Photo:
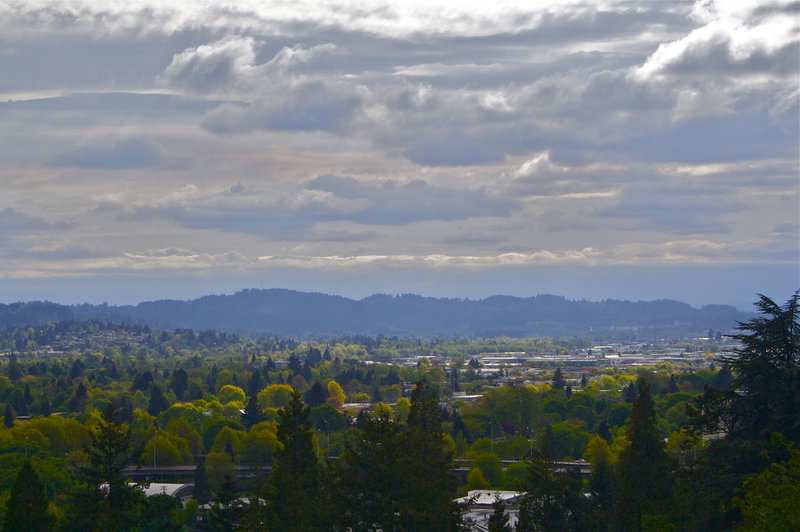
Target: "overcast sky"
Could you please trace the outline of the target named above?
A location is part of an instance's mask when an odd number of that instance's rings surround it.
[[[574,299],[679,299],[693,304],[726,303],[750,310],[758,292],[784,302],[800,285],[800,3],[789,1],[587,1],[485,2],[323,0],[198,2],[12,0],[0,3],[0,300],[127,303],[276,286],[360,298],[375,292],[475,298],[496,294],[527,296],[548,292]]]

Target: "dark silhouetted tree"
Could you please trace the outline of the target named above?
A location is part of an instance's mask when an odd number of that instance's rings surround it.
[[[258,423],[266,420],[266,417],[257,404],[256,396],[251,396],[241,415],[241,420],[246,429],[249,431],[252,426]]]
[[[552,381],[552,388],[555,389],[563,390],[566,384],[561,368],[556,368]]]
[[[30,460],[25,460],[18,474],[11,490],[9,498],[6,504],[6,512],[3,524],[3,531],[28,531],[45,532],[54,529],[54,519],[49,510],[43,483],[33,469]]]
[[[621,450],[618,462],[615,499],[617,506],[617,523],[621,530],[642,530],[645,516],[651,517],[663,514],[668,510],[670,490],[670,461],[665,449],[664,442],[658,431],[653,401],[650,392],[650,385],[643,379],[638,380],[638,393],[633,403],[631,415],[625,427],[630,444]]]

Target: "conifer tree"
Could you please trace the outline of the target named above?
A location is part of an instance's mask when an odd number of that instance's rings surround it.
[[[197,500],[199,504],[207,504],[211,499],[211,492],[209,483],[205,468],[205,458],[199,457],[195,468],[194,477],[194,486],[192,490],[192,497]]]
[[[317,461],[317,454],[313,444],[313,435],[309,418],[310,409],[302,404],[300,391],[294,390],[289,404],[279,410],[279,420],[277,436],[283,447],[276,453],[275,461],[262,497],[267,501],[262,520],[270,530],[278,530],[286,532],[303,532],[323,529],[327,520],[321,485],[321,474]]]
[[[552,381],[552,389],[558,389],[563,390],[566,384],[566,382],[563,376],[563,373],[560,367],[556,369]]]
[[[89,464],[80,470],[79,475],[83,483],[72,495],[68,519],[70,530],[130,530],[136,528],[139,509],[143,502],[144,494],[134,485],[129,485],[121,473],[123,468],[129,464],[140,464],[144,444],[134,446],[131,430],[129,426],[117,422],[115,410],[113,404],[108,404],[96,426],[90,433],[90,444],[85,450]]]
[[[505,504],[501,499],[497,498],[492,505],[493,511],[489,518],[487,525],[487,532],[511,532],[510,519],[509,515],[505,512]]]
[[[13,427],[15,418],[16,417],[10,403],[6,403],[4,415],[4,425],[8,428]]]
[[[399,512],[402,530],[459,530],[462,525],[459,506],[453,502],[456,488],[456,480],[450,472],[453,454],[444,447],[441,423],[441,411],[434,390],[426,380],[420,380],[412,392],[408,424],[408,428],[403,437],[404,450],[400,461],[401,481],[402,488],[409,494],[402,502]]]
[[[266,417],[258,406],[256,396],[251,395],[246,406],[241,415],[241,419],[242,423],[248,431],[256,424],[266,420]]]
[[[617,505],[617,523],[620,529],[629,530],[642,530],[645,517],[664,513],[668,508],[668,498],[670,494],[670,463],[663,440],[658,431],[653,401],[650,392],[650,385],[643,379],[638,380],[638,393],[633,403],[631,415],[626,426],[627,436],[631,444],[622,450],[619,457],[616,485],[615,501]]]
[[[43,484],[33,469],[30,460],[26,460],[18,473],[6,505],[6,512],[3,527],[3,532],[29,531],[46,532],[54,529],[54,519],[49,510]]]

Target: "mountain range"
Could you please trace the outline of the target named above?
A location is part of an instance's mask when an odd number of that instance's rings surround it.
[[[479,300],[434,298],[409,294],[393,295],[377,294],[358,300],[338,296],[281,289],[246,289],[231,295],[209,295],[191,301],[161,300],[118,306],[85,304],[68,306],[49,302],[23,302],[0,305],[0,326],[28,326],[64,320],[89,319],[147,325],[153,328],[206,330],[253,335],[277,335],[309,338],[359,335],[413,337],[481,337],[568,336],[666,338],[707,333],[710,329],[724,333],[734,330],[738,322],[747,321],[755,315],[726,305],[709,305],[698,308],[673,300],[642,301],[636,302],[615,300],[575,301],[552,295],[530,297],[494,296]]]

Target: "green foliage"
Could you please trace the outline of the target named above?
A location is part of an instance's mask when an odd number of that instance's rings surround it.
[[[6,504],[6,511],[2,531],[38,531],[45,532],[54,529],[54,519],[48,508],[48,503],[45,493],[44,486],[32,466],[30,460],[26,460],[19,471]]]
[[[134,486],[129,486],[121,473],[122,469],[130,463],[139,463],[143,448],[134,446],[130,427],[116,422],[113,406],[109,405],[90,434],[91,444],[87,449],[88,465],[80,469],[80,478],[86,484],[73,493],[69,519],[72,525],[86,529],[101,529],[130,530],[136,526],[138,509],[142,502],[143,494]]]
[[[280,409],[277,437],[282,447],[276,453],[272,470],[262,497],[267,501],[261,522],[268,523],[270,530],[297,531],[316,530],[327,520],[321,487],[320,472],[317,462],[317,452],[313,442],[313,436],[309,419],[309,409],[303,406],[300,391],[293,391],[289,404]]]
[[[641,530],[644,517],[657,515],[668,510],[671,489],[670,482],[670,461],[665,449],[664,443],[656,425],[656,418],[648,382],[641,378],[638,383],[638,393],[632,407],[631,416],[625,428],[630,444],[622,449],[618,460],[615,500],[617,507],[617,522],[624,530]]]
[[[800,473],[800,451],[792,449],[790,459],[784,462],[774,463],[755,477],[748,478],[744,484],[744,495],[740,498],[735,499],[735,503],[741,508],[742,516],[741,531],[760,531],[764,530],[777,531],[783,530],[787,531],[800,529]]]

